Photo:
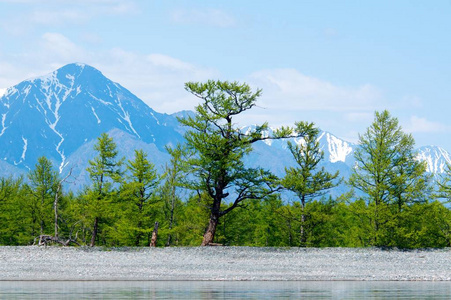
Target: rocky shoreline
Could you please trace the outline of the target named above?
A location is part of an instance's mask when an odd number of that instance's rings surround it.
[[[43,247],[32,246],[24,247],[0,247],[0,281],[45,280],[84,280],[88,281],[105,280],[135,280],[156,281],[160,280],[253,281],[432,281],[451,281],[451,249],[417,250],[406,251],[396,250],[385,250],[374,248],[266,248],[240,247],[189,247],[167,248],[107,248]]]

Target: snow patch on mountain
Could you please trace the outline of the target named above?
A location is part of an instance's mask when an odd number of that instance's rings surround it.
[[[91,106],[91,109],[93,113],[97,120],[97,123],[100,124],[101,122],[100,118],[98,116],[95,111],[94,107]]]
[[[127,122],[129,128],[138,138],[142,138],[140,136],[133,126],[132,121],[131,121],[129,112],[124,109],[122,105],[122,103],[120,98],[119,96],[116,102],[121,110],[123,114],[124,115],[119,114],[119,115],[123,120]]]
[[[346,162],[346,159],[353,153],[353,148],[351,144],[327,132],[322,132],[318,138],[318,142],[325,138],[326,142],[327,149],[322,150],[329,154],[329,161],[333,163],[340,161],[342,162]]]
[[[147,144],[152,144],[163,153],[166,146],[173,146],[184,139],[181,135],[184,131],[174,116],[163,114],[156,112],[125,88],[105,77],[99,70],[84,64],[77,63],[67,65],[49,74],[27,80],[7,89],[5,93],[0,98],[0,156],[8,163],[24,170],[32,168],[36,164],[38,157],[45,156],[59,169],[60,173],[64,173],[74,164],[70,156],[86,143],[94,142],[103,133],[116,129],[124,131]],[[81,168],[86,168],[87,160]]]
[[[26,153],[28,148],[28,140],[22,136],[22,140],[24,144],[23,147],[23,149],[20,160],[19,162],[14,162],[15,165],[17,165],[24,161],[26,157]]]
[[[7,128],[7,126],[5,126],[5,122],[7,114],[8,113],[4,113],[3,115],[2,113],[2,121],[1,119],[2,131],[0,132],[0,136],[2,136]]]
[[[0,89],[0,97],[1,97],[5,94],[7,89]]]
[[[451,160],[450,155],[446,150],[440,147],[436,146],[425,146],[418,149],[417,158],[420,161],[426,161],[427,165],[427,172],[438,174],[444,173],[448,164],[451,164]]]

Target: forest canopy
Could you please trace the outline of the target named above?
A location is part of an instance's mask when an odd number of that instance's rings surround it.
[[[159,173],[158,163],[142,150],[136,148],[134,158],[125,161],[117,150],[115,141],[105,133],[99,137],[94,147],[97,156],[89,162],[88,173],[92,182],[77,194],[63,187],[71,180],[70,174],[63,179],[46,157],[41,157],[26,177],[0,179],[0,245],[49,244],[103,246],[191,246],[204,245],[334,247],[363,247],[376,246],[406,248],[451,247],[451,214],[444,200],[450,199],[451,166],[441,178],[435,179],[426,173],[426,165],[415,159],[414,140],[411,135],[404,133],[397,120],[387,111],[375,112],[374,121],[359,138],[359,146],[355,153],[356,165],[348,182],[349,191],[334,198],[328,192],[343,181],[338,172],[330,173],[320,165],[325,156],[317,142],[319,130],[313,123],[299,121],[291,127],[283,127],[268,136],[268,123],[255,126],[253,130],[244,132],[234,123],[235,117],[254,107],[261,94],[260,90],[253,91],[248,85],[236,82],[210,81],[203,83],[186,83],[185,90],[202,100],[193,115],[178,121],[187,129],[184,143],[167,149],[172,159]],[[254,144],[269,139],[285,140],[295,163],[285,169],[285,176],[279,178],[266,169],[248,167],[243,159],[252,152]],[[303,139],[303,143],[295,144],[289,140],[294,137]]]

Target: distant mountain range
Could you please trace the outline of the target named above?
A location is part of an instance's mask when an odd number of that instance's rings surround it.
[[[161,167],[170,160],[164,146],[183,142],[183,128],[179,125],[176,116],[184,116],[191,112],[180,112],[170,115],[156,112],[124,87],[108,79],[98,70],[88,65],[75,63],[67,65],[47,75],[24,81],[7,89],[0,99],[0,176],[18,175],[24,174],[34,167],[39,157],[45,155],[64,176],[71,168],[74,176],[72,189],[77,189],[89,183],[86,168],[89,160],[96,155],[93,147],[101,133],[106,132],[112,136],[117,144],[121,156],[132,159],[135,149],[143,149],[149,153],[149,157],[155,165]],[[344,179],[349,176],[355,163],[353,153],[357,145],[343,140],[327,132],[322,132],[318,139],[325,154],[324,166],[331,171],[339,170]],[[284,140],[257,142],[254,152],[246,158],[248,164],[254,166],[262,166],[271,170],[277,175],[282,176],[285,167],[295,164]],[[447,150],[434,146],[425,146],[418,149],[418,159],[428,163],[428,172],[436,174],[443,172],[447,162],[451,164],[451,159]],[[336,193],[342,192],[338,189]]]

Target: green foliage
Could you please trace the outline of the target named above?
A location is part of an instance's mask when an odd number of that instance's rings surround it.
[[[339,183],[335,181],[339,175],[338,170],[334,175],[327,172],[324,167],[319,168],[318,164],[323,160],[324,154],[319,145],[318,139],[319,130],[313,127],[305,137],[302,144],[298,145],[288,141],[288,148],[297,164],[296,167],[285,168],[286,176],[280,181],[284,188],[293,192],[298,196],[300,203],[299,212],[300,210],[300,245],[305,247],[306,243],[307,234],[311,235],[313,232],[308,230],[305,218],[305,210],[306,202],[316,197],[320,197],[326,193],[326,191],[336,186]]]
[[[318,166],[323,156],[316,139],[318,133],[313,124],[300,122],[293,128],[283,128],[270,137],[266,136],[267,123],[245,133],[234,127],[231,117],[253,106],[260,92],[252,93],[248,86],[235,83],[209,82],[205,84],[190,84],[186,86],[205,101],[198,109],[198,115],[184,121],[192,130],[187,133],[192,143],[167,150],[172,158],[161,177],[142,149],[135,151],[135,158],[126,163],[127,171],[123,172],[114,140],[104,133],[95,146],[98,156],[90,162],[89,171],[93,184],[78,194],[58,192],[58,224],[59,236],[74,240],[81,245],[94,245],[93,241],[101,246],[148,246],[155,221],[160,223],[157,246],[197,246],[204,240],[213,219],[216,223],[214,229],[217,243],[233,246],[251,246],[360,247],[379,246],[404,248],[451,247],[451,211],[443,203],[436,201],[430,192],[429,177],[424,175],[424,165],[414,161],[413,139],[402,132],[396,120],[386,112],[376,114],[375,121],[361,138],[361,148],[356,153],[357,167],[349,182],[362,193],[347,193],[335,199],[327,198],[325,191],[335,185],[338,174],[329,174]],[[28,183],[22,178],[0,178],[0,245],[30,245],[39,234],[52,234],[54,217],[52,207],[57,187],[64,182],[53,169],[51,162],[42,156],[28,177]],[[305,135],[305,143],[299,146],[290,143],[289,148],[297,163],[296,167],[287,168],[287,174],[281,182],[265,170],[246,168],[241,160],[251,149],[252,142],[269,138],[283,138],[292,135]],[[439,182],[439,195],[447,200],[451,199],[451,166]],[[299,200],[285,203],[275,191],[275,184],[280,182],[297,194]],[[186,192],[186,187],[194,191],[189,196]]]
[[[28,186],[23,182],[23,178],[20,177],[16,179],[11,178],[0,178],[0,245],[27,245],[32,243],[35,236],[32,226],[33,222],[30,209],[31,207],[27,202]]]
[[[210,201],[209,196],[204,193],[189,197],[184,206],[179,216],[177,226],[172,231],[174,238],[173,244],[183,246],[198,246],[202,241],[203,235],[206,229],[205,224],[205,220],[208,219],[210,210],[207,205],[208,205]]]
[[[376,112],[374,121],[364,134],[359,137],[359,148],[354,152],[357,165],[349,180],[350,185],[360,190],[367,195],[368,206],[373,211],[369,219],[374,229],[372,245],[392,245],[391,239],[394,225],[402,209],[415,202],[424,202],[429,194],[429,179],[425,174],[426,168],[425,163],[421,163],[415,160],[414,140],[411,135],[403,133],[397,119],[392,117],[388,111]]]
[[[115,232],[116,238],[120,243],[133,244],[136,246],[141,246],[150,243],[148,238],[152,231],[155,218],[155,205],[158,200],[155,196],[155,189],[158,183],[158,176],[154,166],[147,158],[147,154],[142,150],[135,150],[135,156],[133,161],[129,160],[127,163],[127,168],[128,172],[125,176],[125,181],[123,181],[120,192],[120,199],[118,205],[120,209],[121,213]]]
[[[445,172],[437,181],[438,186],[439,188],[437,197],[440,198],[445,199],[449,204],[451,201],[451,165],[447,163],[445,170]]]
[[[241,205],[241,203],[251,199],[262,199],[273,192],[272,187],[276,179],[272,174],[262,169],[247,168],[243,163],[243,159],[252,149],[252,143],[267,139],[278,139],[292,136],[295,131],[297,135],[302,135],[314,126],[304,123],[298,123],[296,129],[290,128],[283,128],[275,132],[274,136],[268,136],[263,133],[268,129],[268,124],[264,123],[245,133],[240,130],[233,122],[234,117],[254,107],[257,99],[261,95],[261,90],[253,92],[248,85],[234,82],[209,81],[205,83],[186,83],[185,89],[203,101],[197,108],[195,116],[179,120],[182,125],[190,127],[185,135],[186,143],[186,167],[193,180],[188,180],[186,186],[193,190],[206,192],[211,200],[208,206],[210,210],[210,222],[202,242],[203,246],[213,241],[219,219]],[[223,201],[232,203],[226,207],[222,206]]]
[[[167,229],[163,228],[162,234],[166,236],[166,246],[170,246],[178,243],[179,238],[179,234],[176,229],[179,222],[179,219],[183,211],[183,203],[181,198],[179,195],[180,189],[183,185],[184,172],[183,171],[184,165],[182,161],[183,150],[179,144],[175,149],[167,149],[171,156],[170,164],[165,166],[165,171],[162,177],[164,181],[163,185],[160,190],[160,196],[163,202],[163,210],[165,222],[167,223]]]
[[[116,144],[108,134],[104,133],[98,138],[97,142],[93,148],[98,152],[98,156],[88,162],[90,166],[87,168],[93,185],[83,194],[84,201],[85,221],[92,224],[90,230],[92,235],[90,245],[94,246],[96,242],[98,232],[103,233],[101,239],[105,242],[109,234],[114,234],[116,228],[109,226],[119,212],[114,207],[117,200],[117,190],[113,189],[113,184],[120,182],[123,174],[121,168],[122,160],[117,160],[118,153]]]
[[[55,195],[59,181],[59,177],[58,172],[54,170],[51,162],[46,157],[40,157],[34,169],[29,172],[28,177],[30,182],[29,189],[30,194],[29,201],[30,213],[31,211],[33,222],[33,233],[46,234],[50,234],[53,230],[53,204]]]
[[[287,246],[287,242],[285,238],[286,233],[284,219],[278,214],[274,213],[283,206],[280,196],[272,195],[262,201],[253,199],[247,202],[246,205],[239,210],[235,210],[223,217],[219,225],[217,235],[217,241],[222,244],[232,246]]]

